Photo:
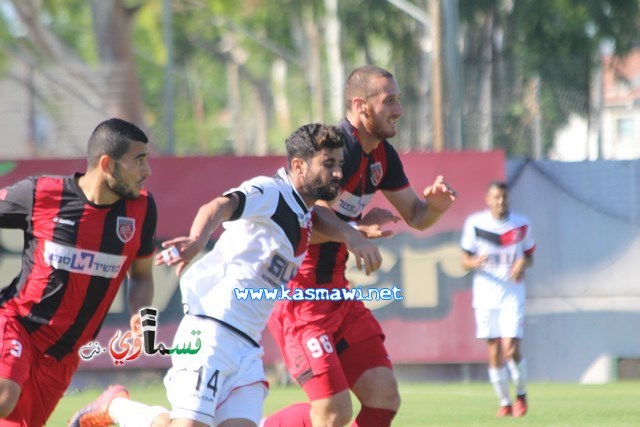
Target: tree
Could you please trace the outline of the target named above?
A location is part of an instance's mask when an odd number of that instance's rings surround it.
[[[591,72],[599,60],[599,46],[602,41],[611,41],[621,56],[632,47],[640,18],[640,4],[635,0],[613,0],[604,2],[597,0],[481,0],[460,0],[460,14],[466,25],[465,60],[467,64],[483,64],[480,53],[483,46],[490,45],[493,70],[491,77],[494,83],[493,100],[509,98],[498,104],[492,118],[494,123],[495,146],[505,148],[508,154],[531,155],[530,131],[535,102],[524,103],[526,99],[532,100],[531,81],[539,78],[541,84],[539,97],[544,131],[544,144],[549,146],[557,129],[566,122],[570,113],[589,115]],[[488,38],[479,37],[483,23],[488,22],[482,17],[493,17],[493,27]],[[469,71],[467,77],[473,79],[474,73]],[[468,140],[472,147],[476,141]]]
[[[81,0],[41,2],[33,0],[11,0],[14,9],[26,31],[26,37],[18,37],[13,47],[19,52],[30,57],[39,67],[52,66],[59,67],[67,72],[74,80],[74,88],[86,98],[86,102],[110,115],[115,115],[144,126],[144,112],[132,48],[132,21],[141,4],[128,6],[121,0],[91,0],[91,10],[83,9]],[[58,27],[60,22],[87,22],[87,12],[91,12],[98,60],[106,72],[103,77],[98,76],[88,63],[92,59],[91,50],[86,49],[89,37],[81,32],[71,32],[72,26]],[[47,26],[46,17],[54,17]],[[74,10],[82,11],[78,13],[70,13]]]

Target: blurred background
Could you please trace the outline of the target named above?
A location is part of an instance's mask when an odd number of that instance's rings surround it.
[[[158,153],[171,155],[254,154],[283,153],[282,141],[294,127],[307,122],[336,122],[343,113],[342,88],[346,74],[356,66],[370,62],[392,70],[401,86],[406,114],[396,145],[402,150],[504,149],[508,156],[565,160],[634,158],[638,153],[638,107],[634,102],[640,83],[640,53],[637,49],[639,9],[637,0],[415,0],[241,0],[0,0],[0,125],[11,137],[0,142],[0,154],[5,158],[83,156],[86,136],[100,119],[118,115],[141,126],[152,134]]]
[[[513,208],[531,217],[538,243],[537,261],[527,278],[529,294],[525,348],[532,380],[601,382],[640,377],[640,287],[636,266],[640,255],[638,190],[640,183],[640,1],[631,0],[0,0],[0,185],[7,185],[28,175],[40,173],[70,173],[83,168],[87,137],[99,122],[115,115],[140,125],[151,136],[154,174],[148,183],[160,206],[158,241],[186,232],[198,206],[244,179],[259,174],[270,174],[283,163],[284,138],[294,129],[307,122],[337,122],[343,115],[342,86],[351,69],[368,62],[392,70],[400,86],[405,113],[392,144],[401,152],[410,180],[417,191],[444,172],[461,197],[445,220],[425,233],[417,234],[399,225],[396,237],[381,242],[387,267],[369,279],[351,271],[353,281],[368,286],[401,286],[407,298],[389,305],[369,304],[383,324],[400,378],[411,379],[465,380],[486,378],[484,344],[475,340],[470,305],[470,278],[459,267],[458,239],[465,215],[484,207],[484,191],[491,178],[510,182]],[[158,268],[155,306],[162,311],[158,328],[168,343],[181,313],[177,280],[171,271]],[[0,230],[0,278],[8,284],[20,265],[20,236]],[[121,294],[98,340],[105,348],[117,330],[126,327],[127,310]],[[80,373],[113,375],[113,361],[104,356],[84,365]],[[131,369],[164,369],[169,363],[156,358],[144,364],[129,363]],[[280,360],[267,335],[265,342],[269,367],[278,366]]]

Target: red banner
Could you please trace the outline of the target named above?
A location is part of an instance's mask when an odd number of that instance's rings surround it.
[[[502,152],[454,152],[448,153],[414,153],[401,155],[407,176],[418,195],[441,174],[458,193],[458,200],[436,225],[423,232],[411,229],[403,223],[394,225],[395,237],[379,241],[385,261],[382,268],[369,278],[351,266],[348,273],[352,282],[363,287],[400,287],[403,300],[372,302],[368,305],[380,321],[386,334],[387,345],[394,363],[438,363],[485,362],[486,350],[484,344],[474,338],[475,327],[470,302],[470,278],[460,266],[459,236],[465,217],[471,212],[484,208],[484,197],[489,181],[505,179],[504,157]],[[151,158],[153,174],[147,181],[147,188],[155,197],[159,209],[158,241],[188,233],[192,219],[201,205],[244,180],[257,175],[273,175],[278,168],[287,164],[284,157],[222,157]],[[158,324],[159,340],[169,344],[182,312],[177,278],[172,270],[161,266],[154,271],[156,286],[154,306],[159,309]],[[0,188],[30,175],[47,174],[68,174],[86,169],[85,159],[66,160],[35,160],[0,163]],[[3,265],[0,275],[0,285],[8,285],[20,267],[21,244],[14,231],[0,230],[0,261]],[[105,350],[120,329],[124,334],[128,319],[124,295],[121,290],[97,340]],[[129,363],[130,367],[169,366],[169,357],[147,357],[144,364]],[[264,339],[266,363],[272,363],[280,357],[269,336]],[[113,361],[105,355],[84,363],[80,367],[104,367],[113,365]],[[376,206],[392,209],[381,193],[377,194],[372,203]]]

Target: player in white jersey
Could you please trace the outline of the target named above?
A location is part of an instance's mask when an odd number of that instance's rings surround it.
[[[500,417],[512,415],[517,417],[525,415],[527,410],[526,391],[526,365],[520,346],[523,335],[525,300],[525,288],[524,277],[525,269],[532,265],[535,246],[530,223],[528,218],[509,211],[509,196],[506,184],[501,182],[494,182],[489,185],[486,197],[488,209],[471,215],[465,220],[461,240],[461,246],[463,250],[462,264],[465,269],[473,272],[473,296],[472,303],[475,313],[477,330],[476,334],[477,338],[487,340],[489,355],[489,376],[500,401],[500,409],[496,415]],[[509,375],[516,386],[516,399],[513,406],[509,395]]]
[[[377,269],[382,261],[378,249],[356,230],[340,220],[328,209],[314,205],[317,200],[331,201],[338,195],[343,157],[343,135],[333,126],[314,124],[300,127],[287,140],[288,170],[280,169],[274,178],[258,177],[247,181],[201,207],[193,222],[189,236],[176,238],[163,243],[165,250],[156,258],[157,264],[176,266],[178,274],[204,247],[212,232],[222,223],[225,230],[212,251],[196,262],[182,277],[180,283],[185,313],[174,338],[174,347],[196,340],[192,334],[196,330],[202,346],[196,354],[172,354],[172,366],[165,378],[168,399],[172,406],[172,412],[160,407],[151,407],[128,399],[128,394],[122,386],[112,386],[95,401],[75,414],[69,425],[84,427],[106,426],[118,423],[122,426],[193,426],[256,427],[262,415],[262,404],[267,392],[267,384],[262,365],[263,350],[258,343],[275,301],[270,299],[254,300],[239,300],[237,291],[281,288],[293,277],[307,250],[312,227],[338,241],[345,242],[367,273]]]

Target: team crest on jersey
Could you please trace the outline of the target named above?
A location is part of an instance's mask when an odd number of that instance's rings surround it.
[[[117,219],[116,229],[116,233],[119,239],[124,243],[126,243],[130,241],[134,235],[135,231],[135,220],[132,218],[119,216]]]
[[[371,171],[371,181],[374,186],[379,186],[377,185],[381,182],[383,175],[382,164],[379,162],[377,162],[370,165]]]

